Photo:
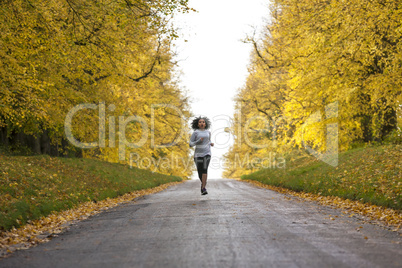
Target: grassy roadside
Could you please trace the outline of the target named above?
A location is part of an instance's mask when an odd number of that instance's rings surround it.
[[[64,211],[88,201],[98,202],[109,198],[113,198],[131,192],[154,187],[171,182],[183,181],[180,177],[165,175],[135,168],[130,168],[125,165],[104,162],[99,160],[76,158],[58,158],[46,156],[11,156],[0,152],[0,231],[9,230],[14,227],[18,227],[32,221],[48,215],[55,211]]]
[[[241,177],[242,180],[248,180],[257,181],[269,185],[286,188],[298,192],[304,192],[316,194],[324,196],[334,196],[352,200],[356,200],[360,202],[394,209],[400,211],[402,210],[402,145],[382,145],[356,149],[339,154],[339,165],[335,168],[310,156],[304,156],[294,160],[289,159],[286,163],[286,168],[280,169],[264,169]]]

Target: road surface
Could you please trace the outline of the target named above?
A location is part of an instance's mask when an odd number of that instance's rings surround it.
[[[0,267],[191,267],[402,267],[402,240],[399,234],[376,225],[365,223],[361,220],[343,215],[340,210],[318,205],[313,202],[301,202],[297,198],[289,197],[270,190],[258,188],[248,183],[223,179],[217,179],[208,181],[208,195],[200,196],[199,181],[189,181],[169,188],[162,192],[140,198],[92,217],[75,225],[49,242],[27,250],[16,251],[11,257],[0,260]]]

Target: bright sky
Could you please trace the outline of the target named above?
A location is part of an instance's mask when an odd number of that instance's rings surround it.
[[[182,72],[181,79],[181,85],[188,90],[192,100],[192,112],[197,116],[207,116],[212,122],[212,141],[215,145],[212,149],[212,160],[208,172],[208,178],[221,178],[223,169],[221,163],[223,163],[222,155],[227,152],[232,142],[230,134],[223,132],[224,128],[230,126],[229,120],[233,117],[234,109],[234,103],[233,99],[239,88],[243,86],[246,80],[250,53],[252,49],[251,45],[241,42],[247,35],[253,33],[253,26],[260,30],[269,15],[268,6],[269,0],[189,0],[189,6],[195,8],[198,12],[178,16],[175,20],[175,25],[181,28],[182,38],[176,42],[179,62],[179,68]]]

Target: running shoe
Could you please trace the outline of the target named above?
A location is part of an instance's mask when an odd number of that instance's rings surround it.
[[[201,191],[201,194],[204,195],[208,194],[207,190],[205,189],[207,188],[203,188]]]

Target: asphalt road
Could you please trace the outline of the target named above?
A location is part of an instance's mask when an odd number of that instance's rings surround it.
[[[402,267],[402,240],[399,234],[376,225],[365,223],[360,219],[343,215],[341,211],[318,205],[312,202],[303,202],[269,190],[259,188],[247,183],[230,180],[218,179],[208,181],[208,195],[200,196],[199,181],[189,181],[170,188],[162,192],[137,199],[131,203],[125,204],[97,215],[70,227],[70,229],[49,242],[27,250],[17,251],[10,257],[0,261],[0,267],[192,267]]]

